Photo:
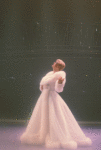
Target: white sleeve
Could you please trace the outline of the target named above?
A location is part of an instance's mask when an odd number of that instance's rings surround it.
[[[47,75],[43,77],[40,83],[40,85],[44,85],[49,84],[51,83],[49,82],[56,81],[57,78],[58,80],[58,76],[55,74],[51,74],[53,75]]]
[[[55,87],[55,91],[59,93],[62,92],[66,82],[66,73],[64,72],[62,72],[61,77],[65,79],[64,80],[62,84],[59,84],[57,79],[57,82],[56,80]]]

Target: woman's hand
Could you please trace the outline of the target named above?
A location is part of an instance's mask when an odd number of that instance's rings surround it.
[[[58,83],[61,84],[63,83],[64,79],[65,78],[59,77],[58,79]]]

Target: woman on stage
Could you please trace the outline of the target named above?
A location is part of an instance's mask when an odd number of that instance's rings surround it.
[[[40,83],[40,86],[41,94],[36,104],[31,117],[27,126],[26,130],[22,135],[20,139],[22,144],[23,143],[38,145],[44,145],[48,148],[61,148],[76,149],[78,145],[79,146],[90,146],[92,143],[91,139],[85,136],[79,125],[73,115],[69,108],[65,102],[60,96],[58,93],[63,91],[64,86],[66,82],[66,73],[62,70],[65,68],[65,64],[62,60],[58,59],[54,62],[52,66],[53,70],[46,74],[42,79]]]

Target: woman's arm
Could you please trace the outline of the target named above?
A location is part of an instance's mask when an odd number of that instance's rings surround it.
[[[54,75],[51,71],[50,73],[46,74],[47,75],[43,77],[40,83],[40,85],[44,85],[49,84],[53,81],[56,81],[59,77],[60,76],[59,73],[54,73]]]
[[[58,79],[55,84],[55,89],[58,93],[62,92],[66,82],[66,73],[63,71],[62,71],[59,78]]]

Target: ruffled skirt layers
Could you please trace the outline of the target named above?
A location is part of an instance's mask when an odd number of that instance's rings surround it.
[[[93,143],[92,142],[89,138],[88,139],[85,135],[78,124],[69,108],[62,98],[61,98],[59,94],[58,95],[55,91],[51,91],[48,89],[44,89],[39,98],[36,104],[31,117],[27,126],[26,130],[22,135],[20,138],[22,144],[23,143],[37,145],[44,145],[48,148],[63,148],[76,149],[78,145],[79,146],[89,146]]]

